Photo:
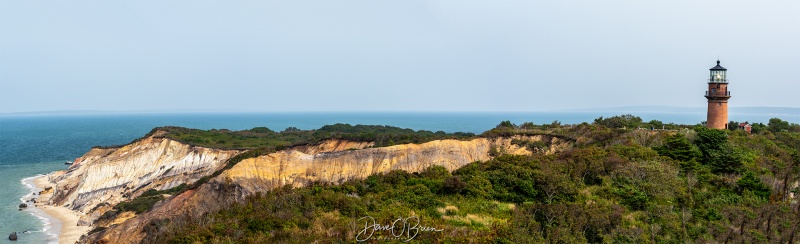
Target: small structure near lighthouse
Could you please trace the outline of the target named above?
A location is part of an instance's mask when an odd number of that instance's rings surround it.
[[[708,89],[705,95],[708,101],[707,122],[707,127],[714,129],[726,129],[728,126],[728,100],[731,96],[730,92],[728,89],[728,81],[726,75],[727,68],[720,66],[720,60],[717,60],[717,65],[710,69],[710,77],[708,81]]]

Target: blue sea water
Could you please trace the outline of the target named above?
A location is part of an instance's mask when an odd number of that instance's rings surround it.
[[[501,121],[508,120],[514,123],[533,122],[537,124],[549,123],[556,120],[566,124],[589,122],[600,116],[606,117],[621,114],[613,112],[543,112],[521,113],[428,113],[272,113],[161,114],[112,114],[90,115],[0,115],[0,192],[0,241],[7,242],[7,235],[14,231],[20,233],[18,243],[44,243],[56,241],[57,223],[50,223],[33,207],[18,212],[18,204],[32,197],[31,192],[36,191],[25,181],[31,177],[66,168],[65,161],[71,161],[88,151],[92,146],[125,144],[144,135],[155,127],[168,125],[204,129],[226,129],[239,130],[262,126],[279,131],[291,126],[303,129],[315,129],[324,125],[338,123],[388,125],[419,130],[480,133],[492,128]],[[704,113],[636,113],[646,121],[653,119],[682,124],[697,124],[706,119]],[[770,115],[748,115],[743,120],[766,122]],[[800,116],[792,115],[787,120],[797,122]]]

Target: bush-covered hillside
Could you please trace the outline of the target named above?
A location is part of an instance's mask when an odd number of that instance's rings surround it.
[[[265,127],[258,127],[247,130],[237,131],[222,129],[203,130],[178,127],[160,127],[153,130],[162,130],[167,132],[164,136],[171,139],[192,145],[213,148],[246,150],[260,148],[282,148],[297,145],[312,144],[331,139],[375,142],[376,147],[410,143],[422,143],[434,140],[449,139],[470,139],[476,136],[472,133],[457,132],[453,133],[446,133],[442,131],[434,132],[422,130],[417,131],[390,126],[366,125],[335,124],[327,125],[315,130],[301,130],[294,127],[289,127],[282,131],[277,132]]]
[[[318,184],[298,189],[284,188],[249,197],[243,202],[197,219],[154,220],[146,228],[147,242],[166,243],[266,243],[357,242],[371,232],[370,240],[400,242],[408,239],[433,243],[497,242],[502,243],[579,243],[583,242],[642,243],[728,242],[733,243],[800,243],[800,205],[797,198],[800,178],[800,132],[796,124],[777,130],[769,126],[751,135],[742,131],[710,130],[702,127],[673,125],[665,130],[652,130],[643,121],[634,116],[619,116],[573,126],[524,124],[519,126],[504,122],[483,135],[488,136],[539,131],[574,139],[576,147],[551,155],[536,153],[530,156],[500,155],[489,161],[471,163],[451,173],[437,166],[415,174],[395,171],[337,185]],[[384,228],[370,228],[363,234],[366,215]],[[434,228],[402,228],[404,220],[412,226]],[[395,235],[385,227],[394,224]]]

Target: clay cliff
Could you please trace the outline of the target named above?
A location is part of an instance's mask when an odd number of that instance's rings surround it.
[[[288,185],[299,188],[315,181],[337,184],[348,180],[396,170],[418,172],[434,165],[440,165],[452,171],[472,162],[491,159],[490,150],[516,154],[531,154],[528,149],[512,141],[544,141],[549,147],[539,152],[551,153],[571,147],[571,142],[558,138],[545,135],[489,138],[478,138],[466,141],[452,140],[438,140],[420,144],[407,144],[374,148],[374,143],[330,140],[314,145],[298,146],[269,154],[243,160],[224,171],[225,161],[243,151],[225,150],[196,147],[161,137],[159,132],[134,143],[119,148],[91,150],[66,171],[57,173],[50,180],[57,184],[51,204],[66,206],[88,215],[82,224],[91,224],[99,230],[83,237],[81,242],[118,243],[135,243],[143,238],[145,227],[154,220],[184,216],[198,216],[224,207],[249,195]],[[118,215],[117,219],[110,221],[95,221],[113,206],[122,201],[134,198],[149,189],[164,190],[186,183],[190,184],[219,170],[223,170],[203,184],[157,203],[150,211],[137,215],[131,212]]]

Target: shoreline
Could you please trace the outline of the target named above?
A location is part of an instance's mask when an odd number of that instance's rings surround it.
[[[36,230],[30,232],[37,232],[42,233],[47,236],[47,243],[58,243],[58,234],[61,229],[61,222],[57,219],[44,213],[42,209],[36,207],[34,203],[30,202],[31,199],[36,199],[38,202],[38,197],[33,193],[40,193],[43,189],[36,186],[33,182],[36,178],[42,177],[44,175],[39,174],[34,176],[23,178],[20,182],[31,191],[19,199],[20,202],[28,204],[26,211],[37,219],[43,224],[42,229]]]
[[[36,202],[33,206],[37,209],[42,211],[32,211],[35,213],[39,213],[44,216],[36,216],[45,218],[50,224],[50,230],[45,225],[45,232],[50,232],[50,234],[57,234],[58,238],[58,243],[75,243],[79,240],[81,236],[89,232],[92,228],[88,226],[78,226],[77,224],[82,214],[62,206],[47,205],[52,195],[52,191],[49,193],[38,195]],[[48,179],[50,174],[37,176],[31,180],[32,185],[41,190],[55,186]]]

